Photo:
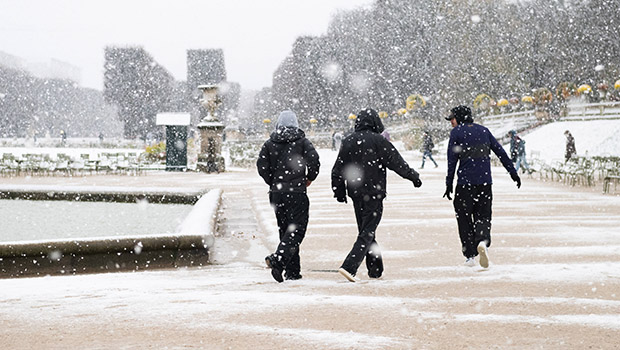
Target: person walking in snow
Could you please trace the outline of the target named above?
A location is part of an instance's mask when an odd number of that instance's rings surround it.
[[[65,146],[66,142],[67,136],[66,132],[64,130],[60,130],[61,140],[61,145],[64,146]]]
[[[269,197],[270,203],[274,209],[279,229],[280,242],[275,252],[264,259],[271,271],[272,277],[278,282],[283,282],[283,272],[287,280],[294,280],[302,278],[299,251],[300,245],[304,239],[309,216],[309,202],[306,192],[307,187],[315,180],[318,175],[320,165],[319,156],[312,143],[305,138],[305,134],[298,126],[298,121],[295,112],[289,110],[281,112],[275,125],[276,129],[262,146],[257,162],[258,173],[269,187]]]
[[[568,162],[576,153],[575,139],[572,135],[569,130],[567,130],[563,133],[566,137],[565,159],[565,162]]]
[[[511,130],[507,133],[510,138],[510,157],[513,163],[516,163],[517,159],[517,144],[514,136],[516,135],[516,131],[515,130]]]
[[[511,139],[510,144],[511,157],[514,164],[515,162],[515,168],[517,173],[522,163],[523,165],[522,173],[526,171],[530,173],[532,172],[526,159],[525,140],[521,139],[517,134],[515,130],[511,130],[509,133]]]
[[[333,150],[337,151],[340,149],[343,137],[343,135],[342,133],[338,131],[339,132],[335,132],[333,136]]]
[[[396,149],[393,144],[381,135],[384,130],[383,125],[376,111],[372,109],[364,109],[357,116],[354,132],[344,139],[331,173],[334,196],[338,202],[347,203],[347,195],[352,199],[358,228],[358,233],[356,241],[338,271],[351,282],[355,282],[355,276],[361,263],[365,259],[369,278],[380,278],[383,272],[383,265],[382,256],[375,238],[376,230],[380,222],[383,211],[383,201],[386,195],[386,169],[390,169],[402,177],[413,182],[415,187],[420,187],[422,183],[417,172],[409,166]]]
[[[423,144],[422,149],[423,153],[422,162],[420,169],[423,169],[424,167],[426,157],[428,157],[434,164],[436,169],[438,166],[432,156],[432,149],[434,148],[434,144],[432,138],[428,131],[424,131],[423,136]]]
[[[446,189],[443,197],[452,200],[454,174],[459,173],[453,201],[462,248],[462,252],[466,259],[465,266],[475,266],[475,256],[480,256],[479,263],[484,268],[489,268],[489,259],[488,248],[491,244],[492,187],[490,160],[490,151],[496,154],[519,189],[521,185],[521,181],[510,159],[503,148],[489,130],[485,127],[474,123],[470,108],[462,105],[451,109],[450,115],[444,119],[451,121],[452,128],[450,135],[447,152],[448,166],[446,181]]]

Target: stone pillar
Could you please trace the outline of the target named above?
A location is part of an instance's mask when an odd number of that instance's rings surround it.
[[[217,173],[225,171],[225,164],[224,159],[221,155],[221,149],[222,149],[224,124],[214,119],[212,120],[202,120],[197,126],[200,133],[200,151],[197,162],[197,170],[203,172],[211,173],[212,172],[217,172]]]
[[[203,97],[200,101],[202,108],[200,109],[202,120],[197,126],[200,133],[200,151],[197,162],[197,170],[208,173],[215,172],[219,173],[225,171],[225,163],[221,153],[223,137],[224,124],[219,121],[216,116],[216,110],[221,101],[218,95],[218,85],[199,85],[197,88],[203,92]]]

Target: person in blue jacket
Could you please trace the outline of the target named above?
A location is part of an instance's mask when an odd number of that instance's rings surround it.
[[[521,180],[509,157],[503,148],[492,134],[486,127],[474,123],[471,111],[468,107],[460,105],[451,109],[450,115],[444,119],[451,121],[452,128],[447,151],[448,165],[444,197],[452,200],[451,195],[453,191],[453,180],[456,172],[458,177],[453,205],[454,205],[463,254],[466,258],[465,266],[475,266],[475,256],[480,256],[479,263],[484,268],[489,268],[489,259],[488,248],[491,242],[492,186],[490,151],[496,154],[519,189],[521,185]]]

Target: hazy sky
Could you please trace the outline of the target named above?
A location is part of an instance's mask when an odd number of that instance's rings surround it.
[[[331,17],[339,10],[370,6],[373,0],[175,0],[0,0],[0,51],[23,58],[30,62],[47,62],[53,58],[78,66],[82,71],[82,85],[101,90],[103,86],[103,65],[104,47],[108,45],[140,45],[147,51],[178,80],[186,80],[186,49],[223,48],[228,80],[241,83],[244,89],[257,89],[271,84],[272,74],[282,60],[289,52],[296,37],[300,35],[320,35],[325,33]]]

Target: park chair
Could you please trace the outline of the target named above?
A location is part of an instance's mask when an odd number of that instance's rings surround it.
[[[99,163],[95,160],[90,159],[90,154],[85,153],[80,155],[80,160],[83,164],[83,171],[88,171],[91,175],[93,172],[97,172],[97,163]]]

